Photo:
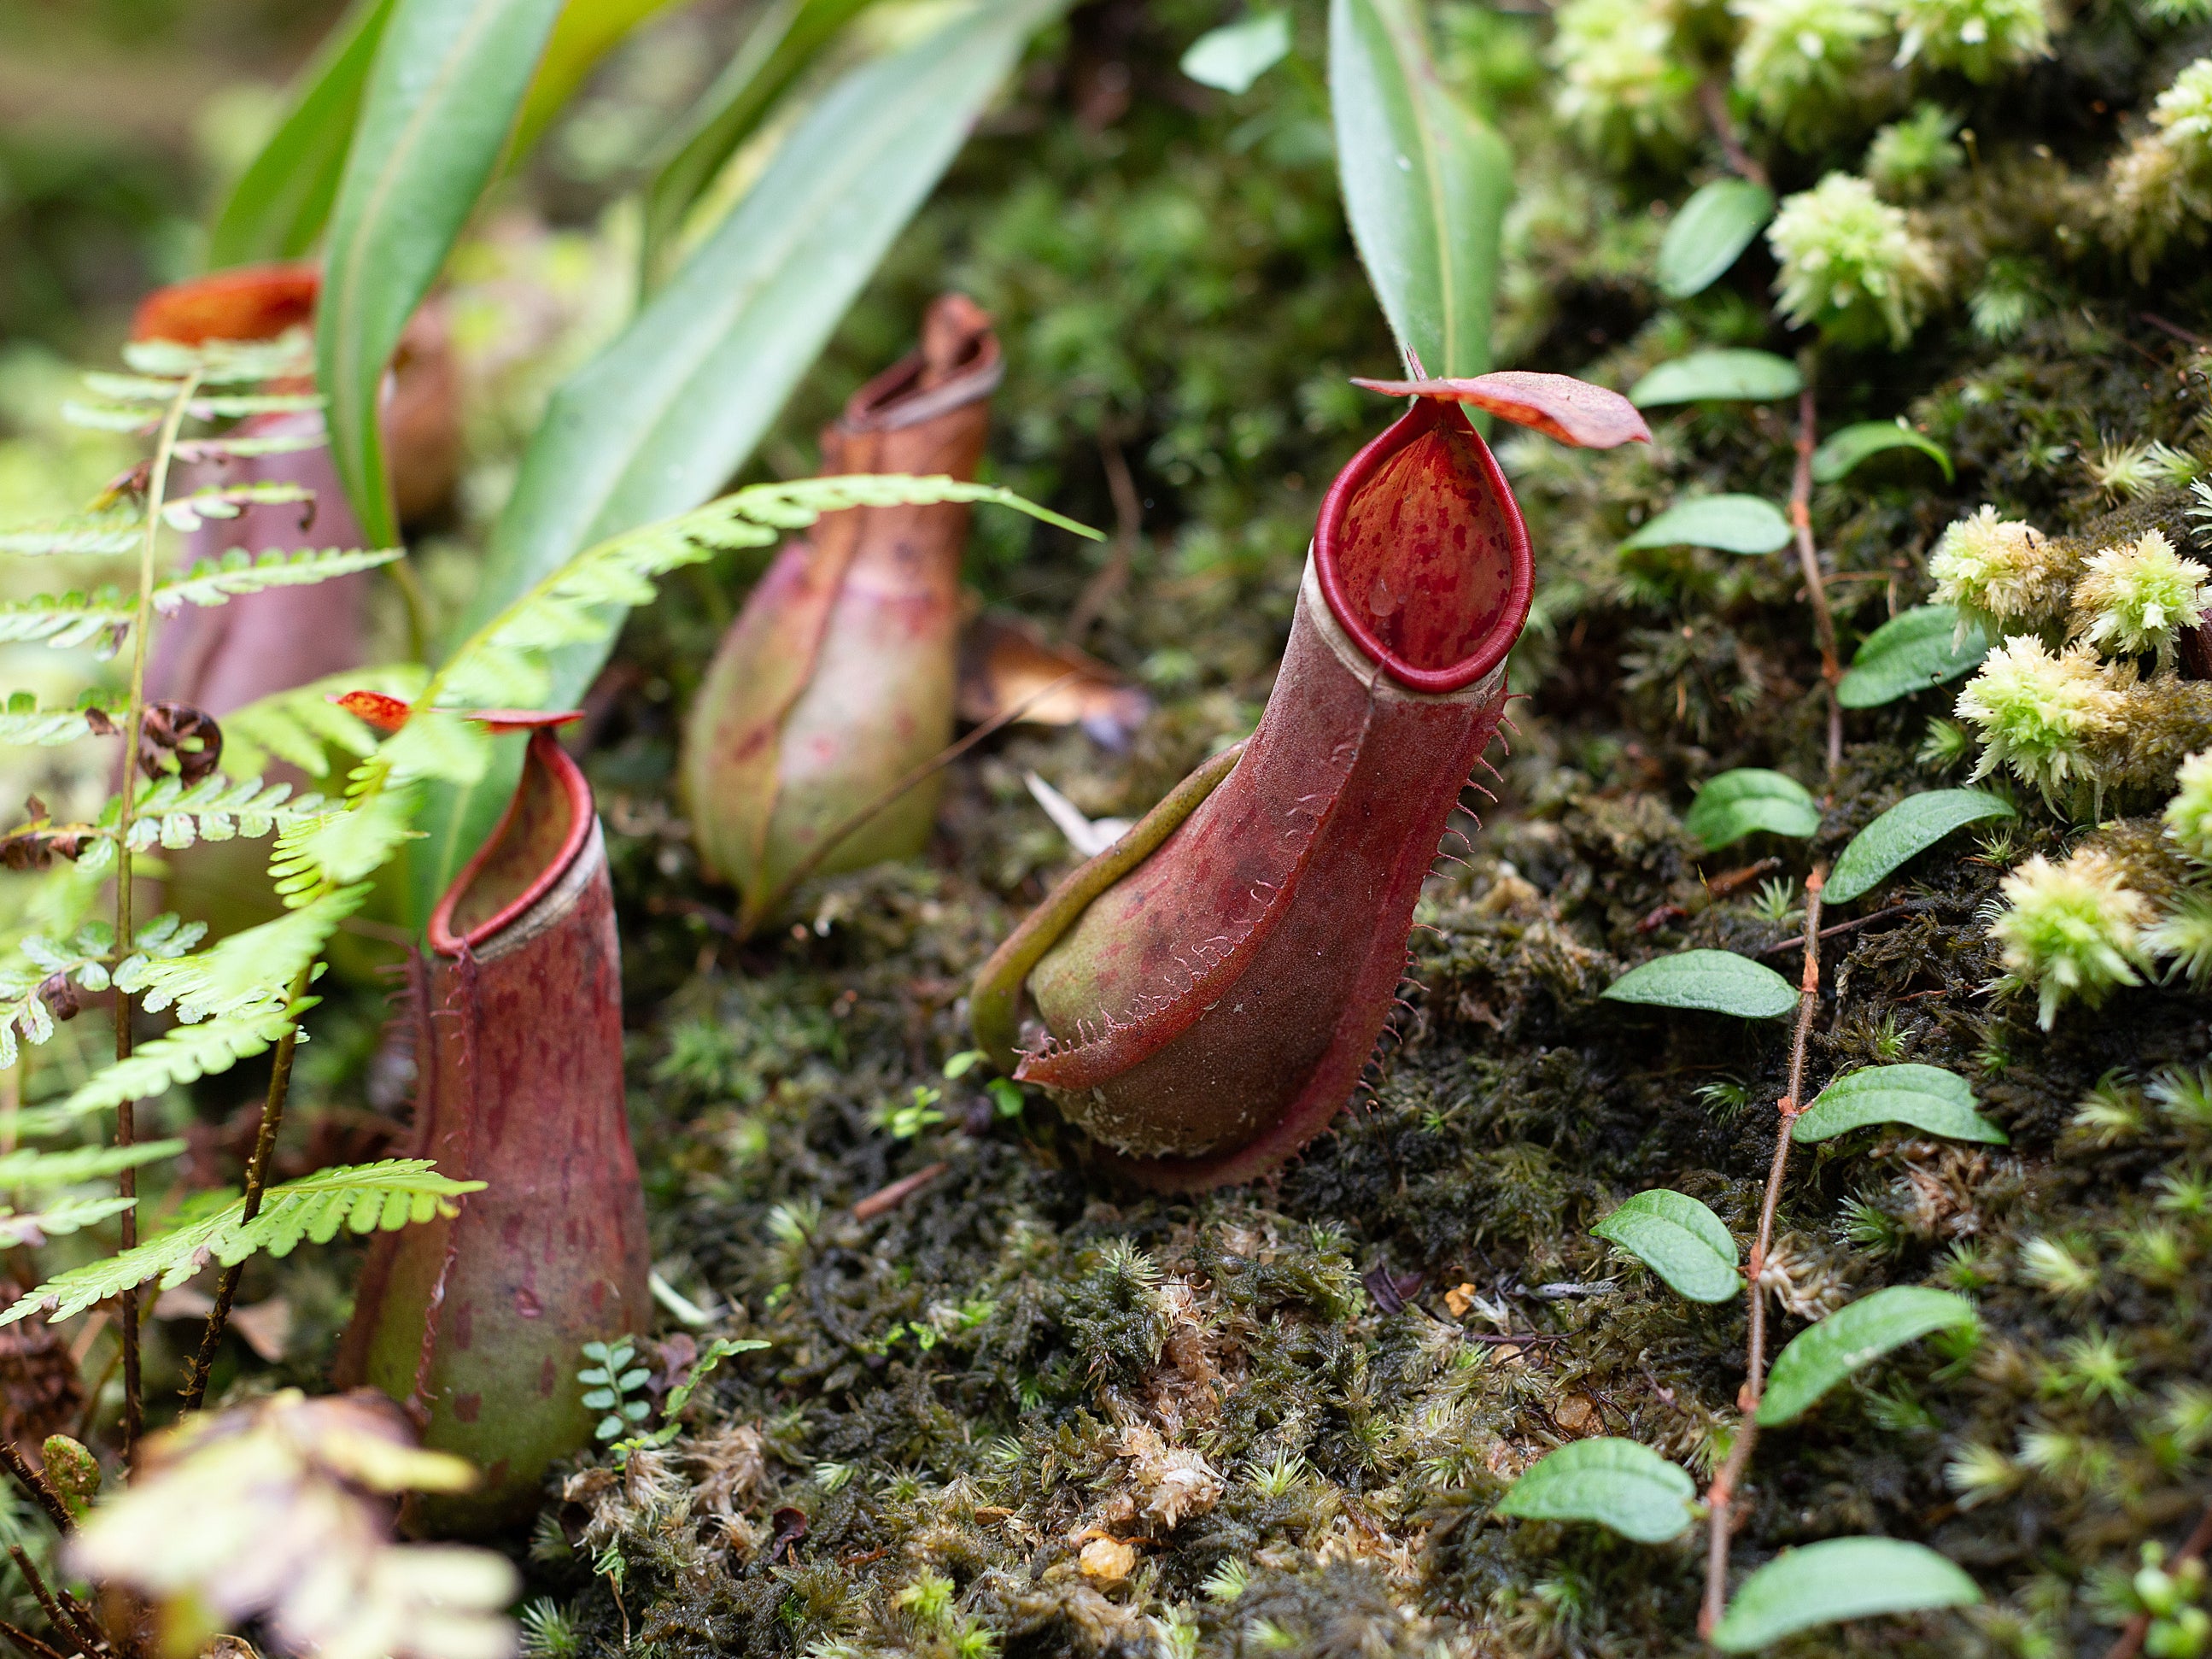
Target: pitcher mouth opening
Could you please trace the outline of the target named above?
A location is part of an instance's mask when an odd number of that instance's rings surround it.
[[[1493,456],[1456,404],[1422,397],[1405,416],[1358,453],[1334,482],[1321,507],[1313,555],[1322,592],[1334,617],[1357,646],[1403,685],[1425,693],[1455,692],[1485,677],[1503,660],[1523,627],[1533,598],[1533,560],[1525,524]]]
[[[589,783],[548,728],[532,732],[521,781],[497,827],[441,896],[429,920],[427,934],[432,949],[447,957],[479,950],[525,915],[558,885],[589,840],[597,817]]]

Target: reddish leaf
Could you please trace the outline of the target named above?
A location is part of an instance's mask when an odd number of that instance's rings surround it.
[[[1520,371],[1502,371],[1469,379],[1438,379],[1408,381],[1382,381],[1355,377],[1353,384],[1388,395],[1430,398],[1471,404],[1577,447],[1610,448],[1629,441],[1650,441],[1650,433],[1643,416],[1624,395],[1566,375]]]
[[[396,732],[404,724],[410,708],[405,702],[385,694],[363,690],[329,696],[328,701],[378,729],[387,732]]]

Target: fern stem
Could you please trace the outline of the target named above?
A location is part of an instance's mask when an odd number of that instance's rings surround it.
[[[157,547],[170,467],[179,432],[201,379],[198,370],[185,374],[162,419],[149,469],[137,598],[133,625],[131,677],[123,734],[125,755],[117,835],[115,938],[118,957],[129,956],[133,937],[133,860],[131,841],[137,776]],[[137,1292],[135,1287],[123,1291],[118,1298],[125,1394],[123,1425],[124,1457],[126,1467],[135,1464],[137,1443],[143,1428],[143,1386]],[[121,1247],[125,1252],[137,1244],[136,1169],[120,1173],[118,1195],[135,1201],[119,1218]],[[115,1057],[119,1061],[131,1058],[132,997],[118,987],[114,990]],[[116,1145],[127,1147],[135,1141],[135,1102],[125,1100],[117,1107]]]
[[[246,1174],[242,1223],[250,1223],[258,1215],[276,1138],[286,1104],[297,1036],[297,1023],[289,1025],[276,1044],[264,1108]],[[223,1268],[198,1354],[191,1364],[183,1397],[185,1411],[199,1410],[244,1267],[243,1259]],[[295,1006],[306,995],[312,975],[312,964],[296,975],[287,1001]]]
[[[27,1553],[20,1545],[9,1544],[8,1551],[55,1633],[69,1642],[72,1650],[90,1658],[100,1654],[104,1645],[104,1632],[88,1629],[64,1608]]]

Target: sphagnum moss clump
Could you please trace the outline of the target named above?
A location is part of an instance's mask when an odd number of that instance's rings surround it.
[[[2167,836],[2187,857],[2203,865],[2212,866],[2212,749],[2190,755],[2176,771],[2176,793],[2166,806],[2162,814]]]
[[[1568,0],[1556,9],[1550,56],[1560,76],[1554,102],[1559,115],[1592,149],[1622,156],[1644,145],[1680,146],[1695,130],[1696,77],[1674,50],[1672,8],[1640,0]]]
[[[1946,529],[1927,562],[1936,603],[1954,605],[1960,617],[1954,638],[1962,642],[1971,627],[1978,624],[1992,638],[2023,629],[2033,631],[2064,611],[2070,596],[2074,562],[2064,548],[2026,521],[2002,519],[1994,507],[1986,504]]]
[[[1929,69],[1954,70],[1982,83],[2051,53],[2051,24],[2045,0],[1897,0],[1896,19],[1900,41],[1897,61],[1900,66],[1916,63]]]
[[[1869,181],[1837,171],[1813,188],[1786,198],[1767,234],[1781,267],[1776,287],[1780,311],[1795,325],[1817,327],[1843,344],[1904,346],[1934,302],[1942,283],[1942,259],[1936,249],[1902,210],[1880,199]]]
[[[1735,82],[1771,127],[1800,130],[1843,96],[1848,78],[1870,55],[1871,43],[1890,33],[1890,17],[1881,0],[1730,0],[1729,12],[1742,21],[1743,32],[1731,65]]]
[[[2094,757],[2099,741],[2114,731],[2119,720],[2124,687],[2112,670],[2085,646],[2071,646],[2054,653],[2033,635],[2017,635],[1989,654],[1958,699],[1956,713],[1973,727],[1983,747],[1973,775],[1978,781],[2003,769],[2054,803],[2100,789]]]
[[[2109,655],[2125,658],[2154,653],[2161,672],[2172,665],[2178,631],[2196,627],[2206,613],[2212,573],[2202,562],[2180,556],[2165,533],[2153,528],[2125,545],[2106,548],[2092,556],[2072,595],[2071,633]]]
[[[2002,945],[2004,966],[2016,979],[2037,990],[2039,1022],[2049,1030],[2063,1002],[2075,998],[2095,1006],[2116,987],[2138,985],[2149,963],[2143,933],[2153,920],[2149,902],[2126,885],[2118,867],[2108,857],[2093,851],[2079,851],[2058,865],[2039,854],[2005,878],[2002,891],[2011,907],[1991,924],[1990,933]]]

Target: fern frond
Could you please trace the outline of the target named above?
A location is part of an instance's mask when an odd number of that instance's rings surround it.
[[[330,702],[330,697],[358,690],[377,691],[409,702],[419,695],[428,678],[428,670],[417,664],[404,663],[345,672],[264,697],[223,717],[224,760],[230,769],[240,773],[264,771],[272,759],[284,761],[313,777],[326,777],[331,769],[330,750],[364,758],[375,751],[379,738],[362,720]]]
[[[18,1037],[33,1046],[40,1046],[51,1040],[54,1030],[53,1017],[37,986],[10,985],[4,995],[0,995],[0,1070],[14,1066],[19,1056]]]
[[[25,1148],[0,1156],[0,1191],[60,1188],[112,1177],[125,1170],[137,1168],[182,1153],[189,1144],[183,1139],[138,1142],[125,1146],[94,1146],[52,1152]]]
[[[136,503],[127,500],[106,509],[75,515],[42,525],[22,526],[0,532],[0,553],[27,556],[73,556],[126,554],[138,550],[143,537],[143,518]]]
[[[209,396],[195,396],[187,405],[188,413],[195,419],[205,420],[240,417],[261,414],[307,412],[322,410],[325,400],[316,394],[221,393]]]
[[[135,374],[121,374],[111,371],[90,370],[81,374],[82,384],[101,398],[113,402],[166,404],[176,396],[182,385],[181,378]]]
[[[205,385],[234,385],[305,376],[313,374],[312,348],[306,329],[295,329],[271,341],[207,340],[196,344],[156,339],[130,341],[121,351],[125,363],[139,374],[178,380],[194,374]]]
[[[190,569],[156,586],[153,596],[154,606],[164,615],[173,615],[187,603],[204,607],[222,604],[228,599],[280,586],[311,585],[387,564],[404,556],[402,548],[378,550],[313,549],[295,552],[270,551],[254,556],[235,548],[215,559],[198,562]]]
[[[359,882],[375,873],[405,841],[419,834],[411,828],[419,792],[404,783],[365,793],[347,810],[326,812],[279,836],[269,868],[277,892],[288,908],[309,902],[322,888]]]
[[[456,1181],[438,1174],[429,1159],[394,1159],[362,1166],[337,1167],[268,1189],[258,1217],[247,1223],[241,1197],[214,1207],[201,1206],[169,1230],[129,1251],[70,1270],[33,1290],[0,1314],[1,1327],[44,1309],[51,1320],[64,1320],[120,1292],[159,1278],[161,1289],[176,1288],[212,1261],[232,1266],[258,1251],[284,1256],[303,1240],[326,1243],[343,1228],[363,1234],[458,1213],[453,1199],[483,1188],[482,1182]]]
[[[91,645],[99,658],[112,656],[136,616],[136,605],[117,587],[106,584],[89,593],[74,591],[60,595],[40,595],[21,601],[0,602],[0,642],[42,642],[60,649]]]
[[[342,922],[360,908],[372,889],[365,883],[329,891],[303,908],[228,937],[207,951],[167,961],[150,961],[136,957],[116,967],[114,982],[125,992],[143,993],[143,1006],[155,1013],[174,1004],[179,1019],[188,1024],[246,1011],[283,999],[300,974],[309,968]]]
[[[137,1206],[136,1198],[106,1197],[63,1198],[32,1213],[16,1213],[0,1206],[0,1247],[40,1246],[50,1238],[75,1233]]]
[[[188,786],[173,773],[147,783],[136,805],[128,841],[135,852],[159,845],[168,850],[179,850],[202,841],[222,842],[239,837],[256,839],[313,820],[331,810],[329,802],[312,793],[294,798],[289,783],[264,784],[258,776],[236,781],[215,772]],[[98,822],[100,828],[113,830],[121,817],[113,802]]]
[[[433,706],[456,708],[536,703],[544,696],[546,657],[565,646],[598,641],[611,634],[624,610],[649,601],[657,578],[726,549],[769,544],[784,533],[809,527],[825,514],[857,507],[949,502],[988,502],[1002,505],[1095,539],[1100,535],[998,486],[960,483],[949,477],[887,474],[818,477],[748,487],[686,514],[609,539],[586,550],[526,592],[459,647],[439,674]]]
[[[377,754],[394,784],[433,778],[464,786],[483,777],[489,764],[493,742],[482,726],[458,714],[438,708],[425,708],[410,714],[403,726],[385,743]]]
[[[314,501],[317,493],[304,485],[271,481],[255,481],[210,486],[164,502],[161,513],[165,524],[184,533],[196,531],[207,520],[234,520],[247,506]]]
[[[61,1109],[76,1115],[112,1108],[125,1101],[156,1097],[171,1087],[223,1072],[242,1060],[264,1052],[296,1025],[297,1017],[319,1000],[307,996],[289,1005],[280,1001],[179,1028],[138,1047],[130,1057],[112,1063],[73,1092]]]
[[[319,429],[302,432],[274,432],[179,439],[173,447],[173,458],[177,463],[195,465],[209,461],[295,453],[324,447],[327,441],[326,434]]]
[[[143,435],[155,430],[160,423],[162,410],[156,405],[126,403],[92,403],[70,398],[62,403],[63,419],[74,425],[91,429]]]
[[[88,691],[71,708],[41,708],[35,693],[21,690],[9,694],[0,711],[0,744],[47,746],[66,744],[92,735],[112,735],[116,730],[112,716],[121,712],[121,702],[111,694]],[[93,723],[95,713],[100,717],[98,727]]]

